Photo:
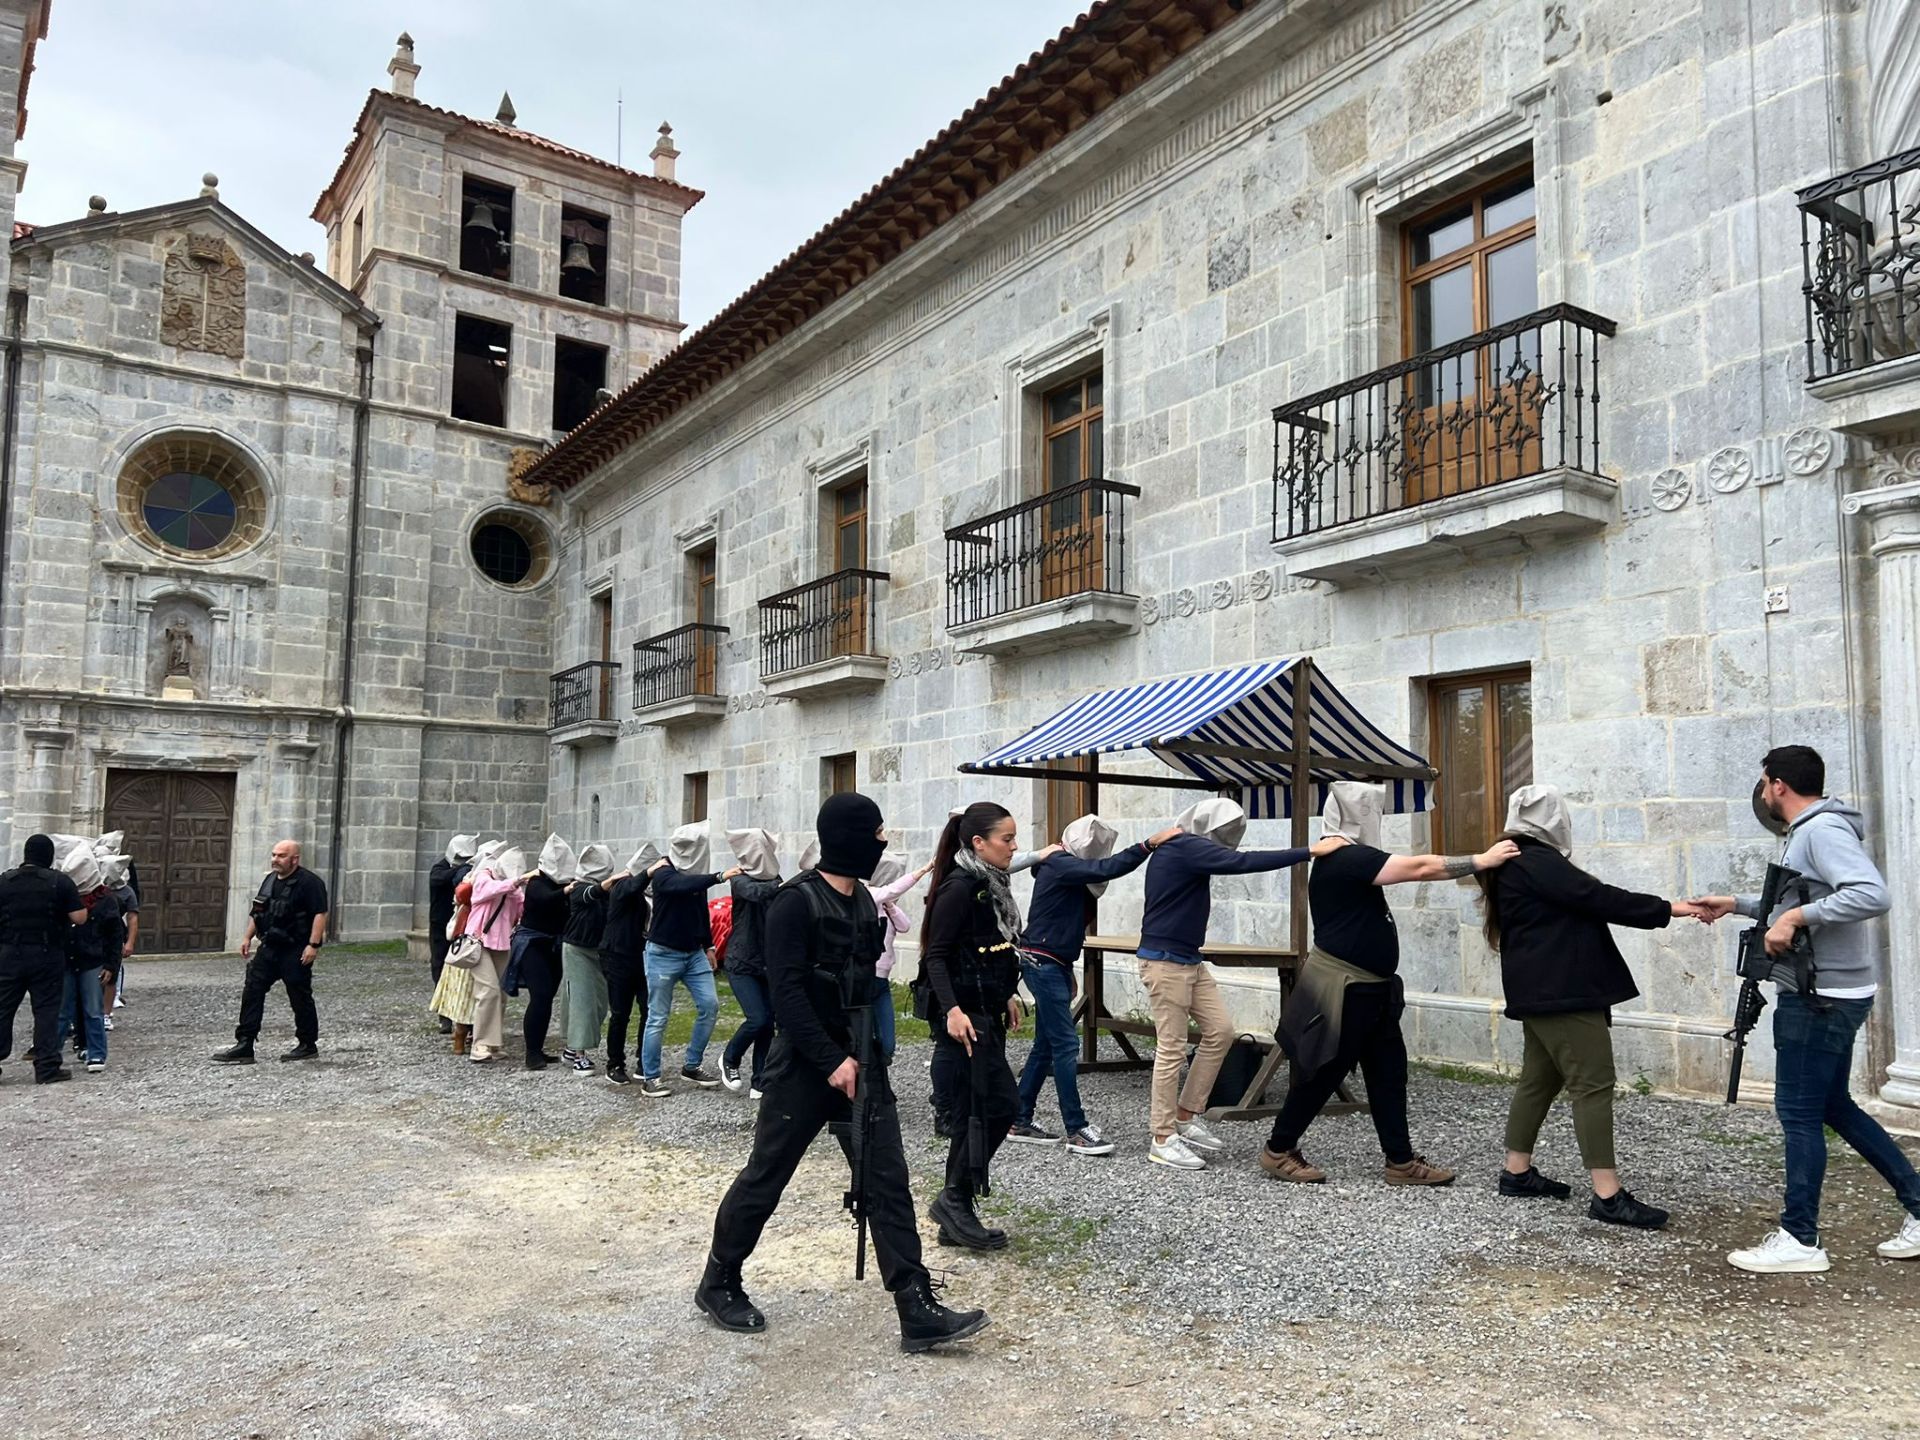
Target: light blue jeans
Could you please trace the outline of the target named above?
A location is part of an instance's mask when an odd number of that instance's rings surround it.
[[[688,1068],[699,1068],[718,1016],[718,994],[713,972],[703,949],[687,952],[669,950],[649,942],[645,947],[644,959],[648,996],[647,1019],[641,1047],[642,1077],[657,1079],[661,1073],[664,1032],[670,1017],[675,982],[684,984],[696,1006],[695,1021],[683,1063]]]
[[[100,965],[89,965],[83,971],[67,971],[58,1026],[62,1046],[73,1032],[77,1011],[83,1024],[87,1061],[105,1062],[107,1058],[107,1036],[103,1012],[104,995]]]

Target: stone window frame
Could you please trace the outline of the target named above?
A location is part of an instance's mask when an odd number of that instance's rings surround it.
[[[124,437],[100,473],[100,511],[114,516],[123,537],[141,550],[187,566],[210,565],[234,560],[258,549],[276,529],[279,491],[265,456],[242,436],[192,420],[166,418]],[[150,530],[141,511],[145,487],[133,471],[150,452],[171,444],[204,446],[224,451],[237,468],[236,523],[230,537],[218,546],[197,552],[168,545]]]
[[[715,623],[724,624],[720,599],[724,582],[721,513],[716,511],[676,530],[673,535],[675,564],[668,578],[671,591],[668,601],[659,611],[659,615],[681,617],[675,623],[679,625],[697,623],[691,574],[693,557],[710,549],[714,557],[714,583]]]
[[[1567,247],[1569,240],[1557,86],[1546,80],[1514,96],[1505,107],[1468,124],[1443,141],[1400,163],[1371,169],[1344,187],[1342,235],[1346,254],[1343,311],[1344,352],[1337,358],[1338,379],[1357,377],[1404,358],[1403,269],[1402,229],[1406,222],[1446,200],[1530,165],[1536,193],[1535,243],[1541,308],[1570,299],[1572,278]]]
[[[558,559],[562,548],[547,519],[536,508],[498,499],[476,507],[468,516],[462,528],[462,558],[481,582],[510,594],[522,594],[540,590],[551,583],[559,571]],[[519,532],[533,551],[533,568],[528,578],[514,584],[507,584],[488,575],[473,558],[472,547],[475,534],[485,524],[502,524]]]
[[[838,490],[863,475],[867,491],[866,545],[868,569],[884,569],[877,560],[886,554],[884,528],[878,523],[886,514],[877,459],[880,449],[878,431],[871,431],[831,450],[819,452],[807,460],[806,529],[803,581],[835,573],[835,501]]]
[[[1045,467],[1043,439],[1046,429],[1042,400],[1048,391],[1098,370],[1102,378],[1102,417],[1105,478],[1114,478],[1122,468],[1121,437],[1116,421],[1120,413],[1116,338],[1119,328],[1119,304],[1113,303],[1090,316],[1074,332],[1005,360],[1001,388],[1001,470],[994,510],[1039,496]]]

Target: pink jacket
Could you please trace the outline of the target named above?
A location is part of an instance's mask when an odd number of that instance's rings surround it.
[[[883,979],[889,977],[896,960],[894,934],[907,932],[911,927],[911,921],[895,902],[906,894],[923,878],[917,870],[907,872],[889,885],[868,888],[875,902],[878,916],[885,923],[883,952],[875,968],[876,976]]]
[[[524,903],[524,892],[513,877],[502,878],[486,873],[472,877],[473,890],[466,933],[479,939],[484,948],[497,951],[510,950],[512,932],[520,919]]]

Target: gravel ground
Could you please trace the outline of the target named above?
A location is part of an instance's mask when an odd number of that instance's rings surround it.
[[[836,1155],[817,1145],[747,1273],[771,1331],[746,1341],[708,1329],[688,1303],[718,1197],[747,1152],[751,1107],[718,1091],[653,1102],[595,1079],[455,1061],[424,1013],[425,979],[393,957],[328,950],[319,984],[323,1061],[284,1068],[270,1058],[291,1039],[283,1001],[271,998],[260,1066],[222,1071],[204,1058],[228,1036],[240,978],[237,959],[136,963],[107,1074],[39,1090],[16,1061],[1,1080],[0,1433],[213,1436],[796,1435],[1136,1436],[1172,1424],[1200,1434],[1384,1435],[1413,1429],[1472,1435],[1905,1436],[1920,1428],[1919,1269],[1873,1256],[1899,1215],[1883,1186],[1848,1153],[1837,1153],[1826,1196],[1834,1270],[1821,1277],[1743,1277],[1721,1255],[1764,1234],[1776,1210],[1781,1148],[1766,1113],[1623,1096],[1618,1124],[1625,1177],[1639,1195],[1676,1211],[1665,1234],[1626,1234],[1586,1221],[1583,1204],[1502,1202],[1492,1191],[1507,1088],[1421,1074],[1414,1085],[1415,1143],[1463,1176],[1449,1191],[1387,1190],[1366,1116],[1323,1117],[1303,1148],[1334,1177],[1324,1188],[1276,1185],[1253,1164],[1265,1127],[1229,1125],[1230,1156],[1202,1175],[1147,1165],[1144,1074],[1085,1076],[1088,1108],[1122,1146],[1105,1161],[1009,1145],[986,1208],[1016,1235],[1011,1252],[988,1257],[929,1248],[959,1302],[987,1305],[995,1324],[970,1348],[914,1360],[897,1354],[890,1307],[875,1278],[855,1286]],[[922,1043],[904,1047],[895,1074],[921,1198],[937,1185]],[[1559,1112],[1540,1145],[1543,1169],[1578,1179],[1571,1129]]]

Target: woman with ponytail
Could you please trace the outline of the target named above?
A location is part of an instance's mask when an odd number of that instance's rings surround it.
[[[953,1104],[944,1189],[929,1208],[942,1243],[980,1250],[1004,1248],[1006,1233],[983,1226],[975,1210],[975,1197],[989,1193],[988,1166],[1016,1116],[1019,1096],[1005,1053],[1006,1030],[1017,1027],[1022,1016],[1015,995],[1020,975],[1015,943],[1023,924],[1010,887],[1010,868],[1016,853],[1016,823],[1004,806],[980,801],[951,816],[936,845],[932,892],[922,926],[921,961],[933,999],[931,1022],[935,1040],[932,1083]]]

